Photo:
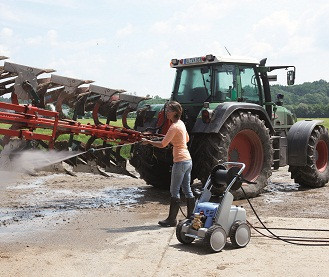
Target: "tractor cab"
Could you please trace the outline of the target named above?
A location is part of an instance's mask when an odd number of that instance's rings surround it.
[[[171,67],[176,68],[176,76],[171,99],[180,103],[184,110],[182,118],[187,127],[188,131],[192,130],[195,122],[202,108],[206,106],[205,103],[241,102],[250,103],[262,106],[268,106],[267,111],[271,119],[275,104],[272,103],[269,86],[269,81],[276,76],[268,76],[267,73],[275,69],[284,68],[288,69],[288,66],[272,67],[265,67],[266,59],[259,62],[255,60],[229,57],[217,57],[213,55],[206,55],[206,56],[182,59],[171,59]],[[287,74],[288,84],[293,84],[295,77],[295,70],[290,70]]]

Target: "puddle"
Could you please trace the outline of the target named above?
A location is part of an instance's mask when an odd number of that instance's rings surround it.
[[[92,181],[90,187],[82,188],[68,186],[68,188],[58,188],[56,181],[51,181],[51,179],[59,178],[63,178],[64,174],[54,174],[35,178],[9,186],[7,190],[14,195],[18,194],[15,200],[15,204],[7,207],[0,207],[0,234],[4,232],[7,233],[14,225],[16,229],[23,223],[25,229],[30,229],[25,224],[31,225],[34,222],[38,222],[53,221],[57,218],[69,213],[73,214],[82,209],[89,209],[113,207],[118,209],[131,207],[138,202],[138,199],[144,196],[143,189],[131,187],[125,188],[118,187],[114,184],[111,186],[106,186],[102,188],[93,188]]]
[[[21,198],[25,208],[55,209],[81,209],[102,208],[118,206],[130,207],[133,204],[137,203],[138,199],[143,196],[143,190],[138,188],[109,188],[93,191],[61,189],[50,190],[47,188],[40,187],[38,190]]]
[[[1,209],[0,212],[0,240],[7,243],[12,242],[17,242],[18,238],[24,237],[28,235],[34,235],[37,231],[41,231],[45,230],[50,231],[55,231],[57,227],[64,223],[69,223],[72,217],[74,218],[76,211],[67,211],[45,210],[27,210]]]

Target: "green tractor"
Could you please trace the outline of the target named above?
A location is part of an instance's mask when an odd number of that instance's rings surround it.
[[[269,81],[276,80],[276,75],[268,75],[268,73],[278,69],[287,69],[287,85],[293,85],[295,80],[295,66],[266,66],[266,58],[259,62],[247,59],[223,58],[212,55],[201,57],[171,60],[171,66],[177,70],[171,98],[181,104],[184,110],[182,118],[190,135],[189,149],[193,162],[192,179],[198,179],[205,183],[213,167],[219,163],[228,161],[245,163],[244,178],[257,183],[253,185],[244,185],[248,197],[254,197],[261,193],[274,169],[288,165],[293,179],[302,186],[311,187],[322,187],[329,181],[329,168],[328,157],[329,141],[328,130],[317,120],[297,121],[296,117],[287,109],[283,105],[283,95],[277,95],[277,99],[272,102]],[[131,163],[147,183],[155,187],[164,188],[169,188],[172,162],[171,148],[158,149],[148,145],[135,145],[132,149],[132,156]],[[147,105],[138,110],[135,128],[139,131],[148,131],[165,135],[171,123],[165,118],[166,105]],[[243,198],[242,191],[236,191],[235,199]]]

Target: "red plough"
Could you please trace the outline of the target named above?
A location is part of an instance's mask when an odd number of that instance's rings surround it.
[[[149,135],[129,129],[104,124],[96,125],[84,124],[71,120],[59,120],[59,113],[42,109],[29,105],[19,105],[0,102],[0,108],[12,112],[0,112],[0,123],[11,124],[17,126],[18,130],[6,129],[0,128],[0,134],[5,136],[16,137],[27,140],[44,140],[49,142],[49,147],[50,149],[54,147],[54,143],[57,137],[62,134],[72,134],[76,135],[81,134],[101,139],[105,142],[115,142],[121,144],[138,142],[144,137],[148,137]],[[52,134],[50,135],[39,134],[33,131],[39,128],[52,130]]]
[[[136,109],[140,101],[146,100],[148,98],[125,94],[123,90],[119,90],[93,85],[93,81],[70,78],[53,74],[49,77],[39,78],[40,75],[55,72],[51,69],[42,69],[6,62],[0,68],[0,95],[11,94],[11,103],[0,102],[0,123],[7,124],[7,128],[0,128],[0,135],[4,135],[0,142],[2,148],[17,150],[17,137],[24,146],[19,149],[42,148],[47,149],[80,151],[84,152],[91,148],[104,150],[87,153],[67,161],[76,171],[93,172],[101,172],[102,174],[106,171],[130,175],[126,168],[126,159],[121,156],[121,147],[126,144],[131,144],[141,141],[142,137],[158,136],[153,134],[143,134],[130,128],[127,123],[128,114]],[[94,124],[81,124],[77,119],[86,115],[86,112],[91,112]],[[87,143],[76,140],[75,135],[84,134],[89,137]],[[110,121],[116,121],[117,117],[121,117],[123,127],[111,126]],[[64,105],[73,111],[73,115],[70,120],[64,112]],[[70,135],[69,141],[64,141],[57,138],[64,134]],[[99,115],[106,119],[106,124],[100,123]],[[40,133],[40,129],[49,130],[49,134]],[[101,139],[103,143],[94,144],[96,139]],[[50,104],[56,111],[47,110]],[[0,55],[1,60],[7,58]],[[14,137],[16,142],[11,144]],[[112,150],[113,144],[117,145]]]

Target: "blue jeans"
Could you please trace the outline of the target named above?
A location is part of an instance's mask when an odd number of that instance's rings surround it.
[[[191,180],[192,160],[186,160],[188,161],[177,162],[173,164],[171,176],[171,182],[170,189],[171,197],[180,198],[180,194],[179,193],[181,187],[183,192],[184,193],[186,198],[190,198],[194,197],[190,185]]]

